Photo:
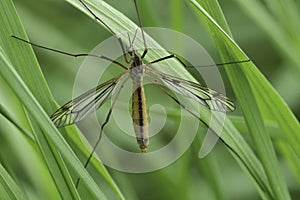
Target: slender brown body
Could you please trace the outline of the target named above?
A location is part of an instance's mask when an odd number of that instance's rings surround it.
[[[142,152],[146,152],[147,150],[147,146],[149,142],[148,129],[148,116],[146,104],[146,100],[143,86],[139,84],[134,84],[133,88],[136,88],[132,96],[132,117],[134,129],[136,136],[137,141]]]
[[[147,147],[149,143],[148,128],[148,116],[146,104],[146,100],[144,91],[143,82],[144,70],[144,66],[141,58],[134,53],[136,52],[132,52],[132,61],[130,71],[130,75],[133,82],[132,106],[132,117],[134,129],[136,136],[137,142],[142,152],[146,152],[147,151]]]

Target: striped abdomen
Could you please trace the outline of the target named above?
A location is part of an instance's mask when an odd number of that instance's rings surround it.
[[[146,100],[143,85],[139,82],[133,84],[133,88],[135,91],[133,92],[132,99],[132,117],[134,129],[136,136],[137,141],[142,152],[146,152],[147,151],[147,147],[149,143],[148,128],[148,116],[146,104]]]

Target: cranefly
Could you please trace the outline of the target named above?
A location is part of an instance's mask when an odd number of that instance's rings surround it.
[[[148,117],[145,93],[143,85],[144,78],[161,90],[178,104],[182,108],[208,126],[197,114],[190,110],[173,95],[169,90],[179,94],[190,98],[212,110],[224,112],[229,111],[233,111],[235,107],[234,103],[228,98],[222,94],[197,83],[186,80],[164,73],[158,71],[152,68],[151,65],[170,59],[177,59],[181,64],[186,65],[174,54],[172,54],[147,63],[142,62],[148,51],[139,11],[136,0],[134,0],[135,9],[137,14],[139,26],[131,42],[129,38],[129,45],[125,45],[121,38],[101,19],[93,13],[91,9],[82,0],[78,0],[96,20],[100,22],[117,38],[123,53],[125,65],[104,55],[88,54],[74,54],[58,50],[35,44],[14,36],[13,37],[29,44],[52,51],[75,57],[91,56],[106,60],[119,66],[126,70],[118,76],[111,79],[103,83],[75,98],[70,101],[57,110],[50,118],[57,127],[61,127],[75,123],[83,119],[84,117],[98,109],[108,100],[112,101],[104,122],[102,123],[98,139],[95,144],[92,151],[87,160],[84,166],[86,168],[96,149],[101,139],[104,128],[109,121],[114,107],[126,81],[131,80],[133,84],[132,103],[132,120],[137,142],[142,153],[146,151],[149,143],[148,128]],[[144,49],[141,55],[138,54],[133,45],[138,30],[141,31]],[[250,60],[225,63],[218,65],[223,65],[246,62]],[[236,154],[234,150],[222,140],[221,141]],[[79,183],[79,178],[76,185],[76,187]]]

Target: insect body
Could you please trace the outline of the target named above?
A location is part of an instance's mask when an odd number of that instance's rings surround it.
[[[131,61],[130,76],[133,82],[133,91],[134,91],[132,95],[132,117],[134,129],[136,136],[137,141],[141,150],[141,152],[145,152],[147,151],[147,147],[149,143],[148,132],[148,115],[147,111],[145,94],[143,84],[143,78],[145,70],[143,62],[141,57],[139,57],[133,50]]]
[[[88,11],[111,32],[116,36],[122,49],[125,62],[131,66],[127,67],[119,62],[102,55],[80,54],[72,55],[75,56],[93,56],[113,62],[126,70],[126,71],[117,77],[106,82],[72,100],[63,106],[52,115],[51,118],[55,125],[59,127],[75,123],[81,120],[87,115],[101,107],[106,101],[112,98],[114,91],[116,95],[114,99],[112,99],[112,104],[105,120],[101,127],[99,138],[94,147],[92,154],[99,142],[102,134],[102,130],[109,120],[111,115],[112,110],[125,82],[131,78],[133,87],[132,100],[132,117],[133,125],[137,141],[142,152],[146,152],[149,141],[148,134],[148,117],[145,94],[143,84],[143,79],[145,78],[164,92],[183,108],[187,110],[187,108],[160,85],[163,85],[174,92],[187,97],[191,98],[212,110],[221,111],[231,111],[235,109],[234,103],[224,95],[198,84],[166,74],[150,68],[151,65],[168,59],[176,59],[183,64],[184,63],[173,54],[166,56],[145,64],[142,62],[148,52],[144,32],[142,28],[139,12],[136,0],[134,0],[140,27],[136,31],[134,37],[135,38],[138,30],[140,29],[144,45],[144,50],[141,56],[139,56],[133,47],[133,41],[129,41],[129,48],[125,50],[123,42],[104,21],[97,17],[83,1],[79,0]],[[128,61],[126,54],[129,54],[130,58]],[[194,116],[198,116],[198,114],[193,114]]]
[[[122,74],[101,84],[95,88],[88,91],[67,103],[55,112],[51,117],[52,120],[57,127],[61,127],[75,123],[79,121],[102,106],[107,100],[112,99],[112,104],[105,120],[101,127],[99,139],[94,147],[93,152],[98,144],[104,127],[108,122],[110,118],[112,110],[123,87],[126,81],[131,79],[133,92],[132,95],[132,117],[133,125],[137,141],[139,145],[141,152],[146,152],[149,143],[148,130],[148,117],[145,94],[143,84],[143,80],[145,79],[156,86],[164,92],[168,96],[172,98],[176,103],[189,112],[198,119],[202,121],[195,112],[190,110],[180,102],[170,93],[164,88],[167,88],[176,93],[190,98],[212,110],[224,112],[229,111],[233,111],[235,108],[234,103],[228,98],[222,94],[196,83],[186,80],[167,74],[158,71],[150,67],[151,65],[168,59],[175,58],[175,55],[170,55],[153,61],[146,64],[143,63],[143,59],[147,52],[146,48],[141,56],[137,55],[136,50],[130,50],[128,53],[131,59],[127,60],[125,55],[125,61],[131,66],[127,68],[122,64],[116,61],[114,63],[126,69]],[[116,94],[114,100],[112,97],[114,92]]]

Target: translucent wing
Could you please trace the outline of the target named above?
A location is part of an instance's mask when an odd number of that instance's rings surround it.
[[[107,100],[111,98],[112,94],[118,83],[122,78],[124,73],[119,76],[115,78],[109,80],[86,92],[72,100],[67,103],[56,111],[51,117],[51,119],[56,126],[56,127],[60,127],[72,124],[77,122],[83,119],[87,115],[91,113],[101,107]]]
[[[231,111],[235,110],[235,106],[233,102],[228,98],[224,95],[199,84],[186,80],[173,76],[166,74],[150,68],[146,68],[146,72],[147,76],[155,82],[161,83],[171,90],[177,93],[187,97],[191,98],[212,110],[224,112]]]

